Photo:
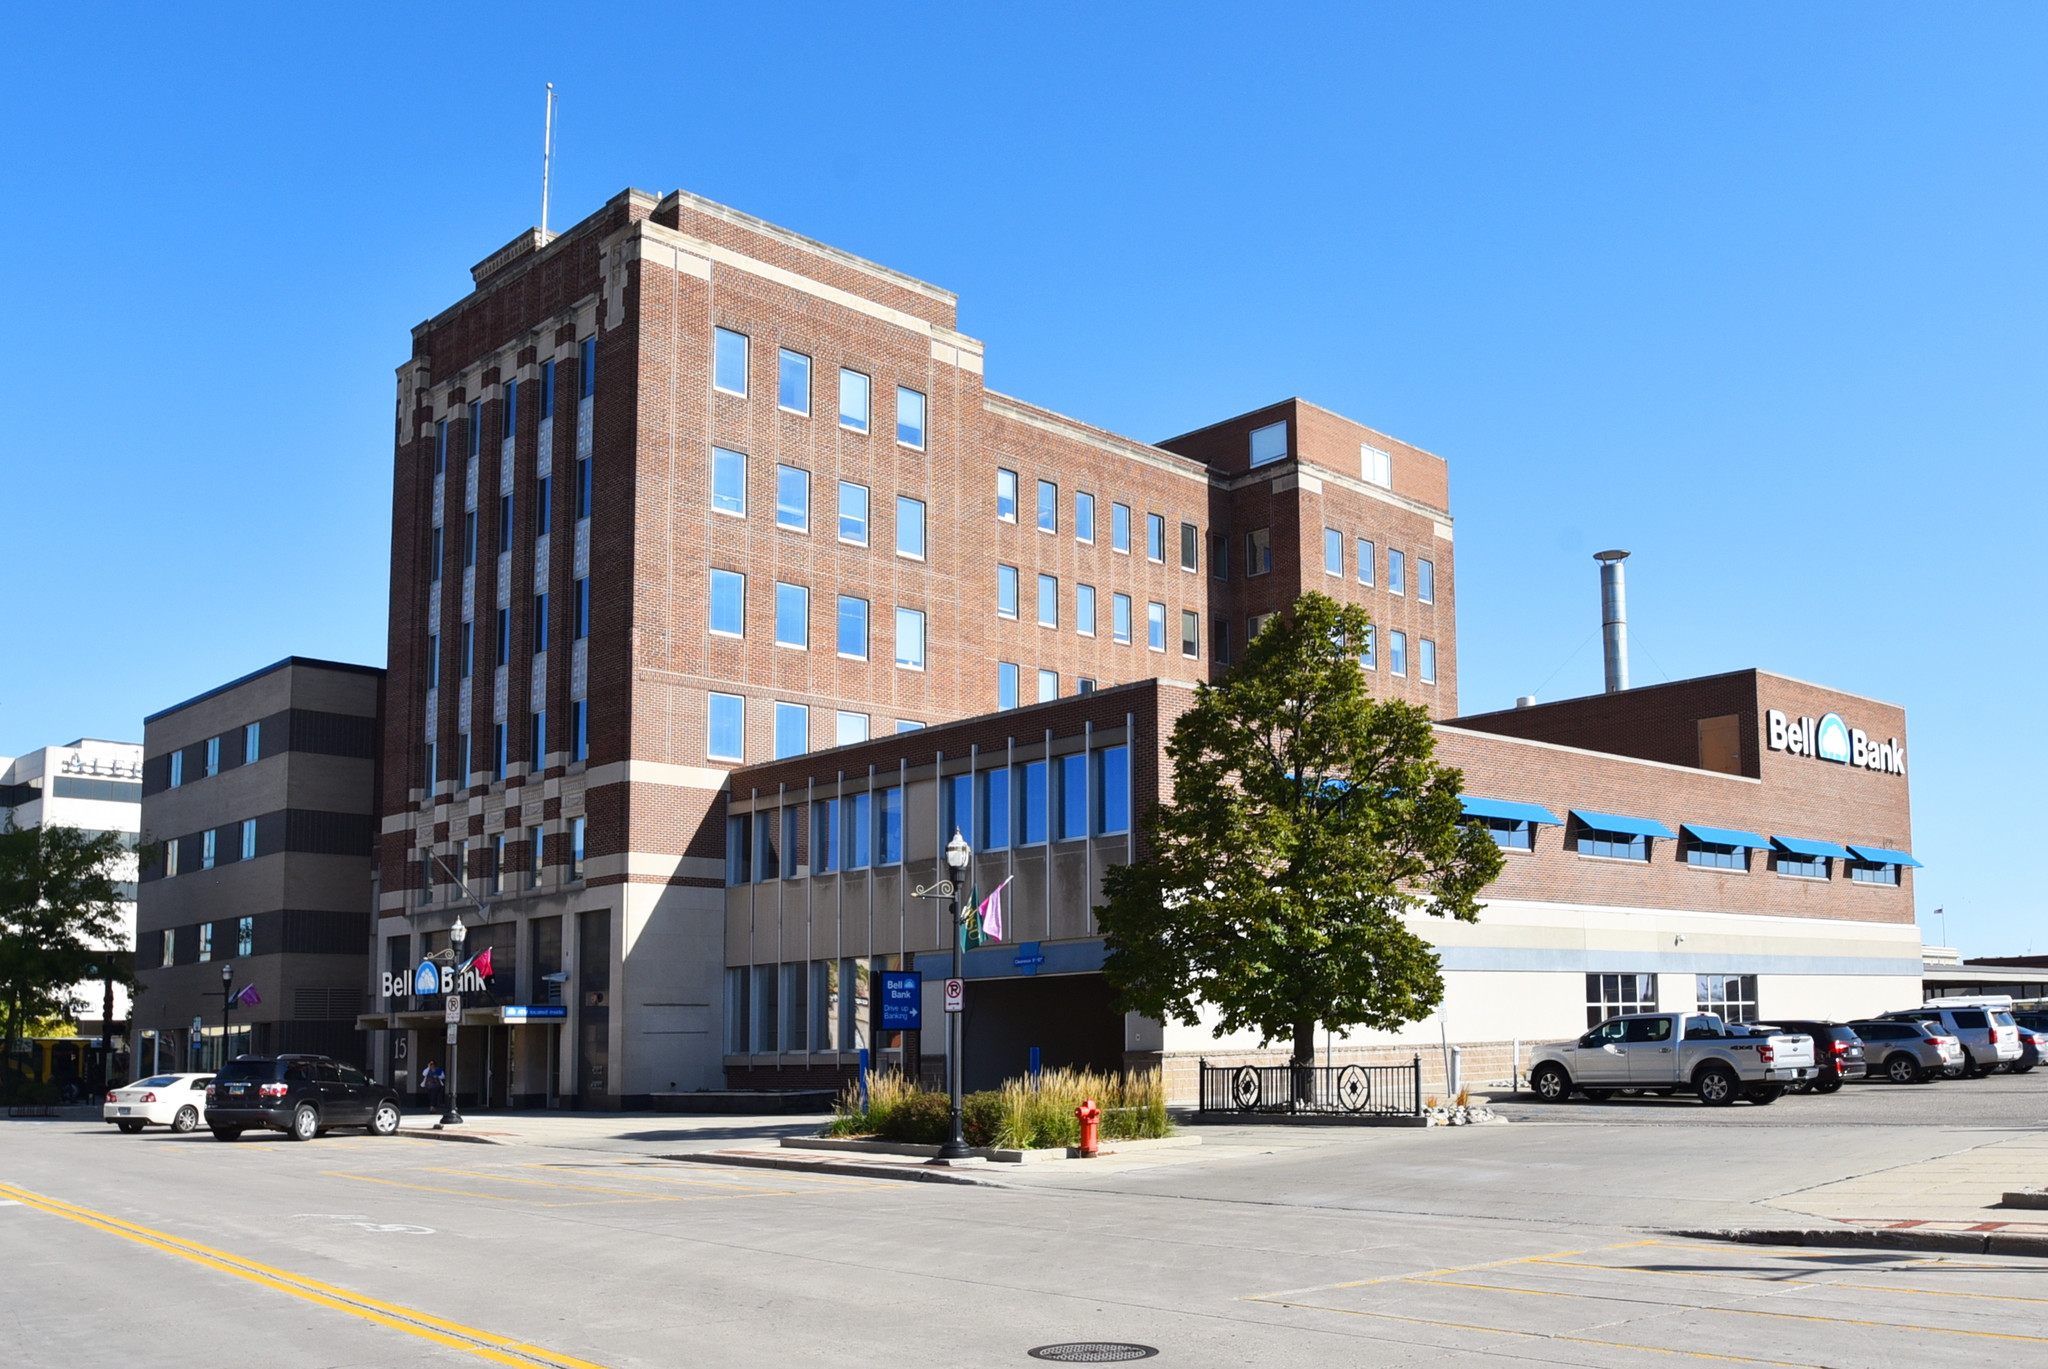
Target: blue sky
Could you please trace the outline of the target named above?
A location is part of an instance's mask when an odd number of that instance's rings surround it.
[[[382,662],[394,373],[414,323],[460,297],[470,265],[537,220],[542,83],[560,89],[554,217],[570,223],[625,186],[691,189],[960,291],[963,330],[987,340],[990,385],[1141,438],[1158,438],[1295,393],[1447,456],[1458,520],[1461,699],[1468,712],[1599,688],[1594,549],[1627,546],[1637,683],[1757,665],[1906,705],[1922,927],[1979,955],[2048,950],[2040,885],[1979,834],[2023,824],[2039,781],[2018,719],[2039,714],[2043,661],[2043,223],[2048,12],[2028,7],[1345,6],[1273,18],[1248,7],[772,7],[759,20],[664,6],[503,6],[330,9],[310,20],[272,9],[17,13],[0,268],[12,319],[0,347],[19,400],[4,443],[9,574],[0,754],[86,735],[139,737],[141,715],[289,653]]]

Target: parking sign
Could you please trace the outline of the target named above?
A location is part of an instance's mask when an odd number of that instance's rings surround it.
[[[945,982],[944,1010],[948,1013],[959,1013],[963,1011],[964,1003],[964,979],[949,978]]]

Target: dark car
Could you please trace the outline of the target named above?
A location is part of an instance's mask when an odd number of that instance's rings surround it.
[[[395,1135],[402,1117],[397,1093],[353,1068],[320,1055],[288,1054],[273,1058],[242,1056],[223,1065],[207,1088],[206,1121],[217,1140],[234,1141],[245,1129],[281,1130],[294,1140],[307,1141],[335,1126],[363,1126],[375,1135]]]
[[[1854,1029],[1846,1025],[1829,1021],[1774,1020],[1777,1029],[1787,1033],[1808,1035],[1814,1043],[1816,1074],[1809,1086],[1813,1092],[1826,1094],[1838,1091],[1846,1080],[1862,1080],[1868,1072],[1863,1041]]]

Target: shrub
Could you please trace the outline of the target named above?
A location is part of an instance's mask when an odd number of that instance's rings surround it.
[[[1158,1072],[1099,1074],[1090,1071],[1052,1070],[1031,1079],[1009,1079],[1001,1089],[970,1094],[963,1099],[963,1132],[969,1146],[1029,1149],[1078,1145],[1080,1127],[1074,1112],[1084,1099],[1093,1099],[1102,1112],[1099,1135],[1105,1140],[1161,1137],[1170,1133],[1163,1080]],[[844,1089],[824,1134],[836,1136],[870,1135],[897,1142],[936,1144],[947,1139],[951,1107],[946,1093],[924,1089],[895,1073],[871,1075],[867,1111],[863,1114],[856,1085]]]

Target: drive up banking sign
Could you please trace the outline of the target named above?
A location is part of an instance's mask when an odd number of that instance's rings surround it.
[[[1876,742],[1860,729],[1849,727],[1839,715],[1830,711],[1817,719],[1809,717],[1791,718],[1781,710],[1766,711],[1767,741],[1771,750],[1849,765],[1881,773],[1903,776],[1906,772],[1903,745],[1895,738]]]

